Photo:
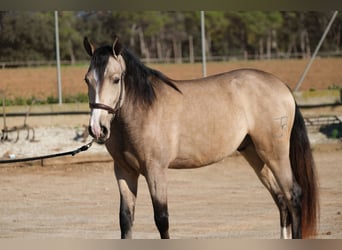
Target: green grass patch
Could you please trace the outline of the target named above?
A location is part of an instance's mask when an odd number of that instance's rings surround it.
[[[31,105],[34,101],[34,105],[53,104],[57,104],[59,100],[58,99],[57,97],[53,96],[49,96],[45,99],[38,99],[34,97],[27,98],[27,99],[20,97],[16,97],[12,99],[6,99],[5,102],[5,106],[16,106]],[[77,93],[79,94],[64,96],[62,99],[63,103],[87,103],[88,101],[88,95],[83,93]],[[1,98],[0,100],[0,106],[4,105],[3,104],[3,100]]]

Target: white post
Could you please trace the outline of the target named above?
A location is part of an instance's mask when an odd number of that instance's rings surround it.
[[[58,11],[54,11],[55,21],[55,34],[56,52],[56,56],[57,72],[57,76],[58,92],[58,96],[59,104],[62,104],[62,89],[61,76],[60,61],[60,57],[59,38],[59,34],[58,15]]]
[[[302,75],[294,90],[294,91],[298,91],[302,84],[302,83],[306,76],[319,50],[321,46],[324,41],[326,36],[330,29],[338,13],[338,11],[334,11],[334,12],[331,19],[324,32],[313,54]]]
[[[206,77],[207,73],[206,68],[206,47],[205,30],[205,20],[204,11],[201,11],[201,32],[202,50],[202,71],[203,77]]]

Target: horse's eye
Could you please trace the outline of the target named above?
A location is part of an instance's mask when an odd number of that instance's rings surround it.
[[[88,78],[85,78],[84,80],[89,86],[90,82]]]
[[[118,82],[119,84],[120,78],[119,77],[115,77],[113,81],[113,83],[117,84]]]

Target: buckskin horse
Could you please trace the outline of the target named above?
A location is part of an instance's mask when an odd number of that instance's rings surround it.
[[[121,238],[131,238],[137,192],[138,176],[142,175],[146,178],[153,205],[155,223],[162,238],[169,238],[169,220],[167,198],[167,168],[195,168],[209,165],[220,161],[237,150],[244,156],[274,200],[280,212],[280,238],[292,238],[313,237],[317,230],[319,202],[314,162],[303,118],[290,90],[281,80],[271,74],[259,70],[249,69],[241,69],[194,80],[173,80],[158,71],[146,66],[115,38],[112,46],[102,46],[97,48],[85,37],[83,46],[91,58],[90,65],[85,77],[88,89],[90,112],[89,132],[96,141],[104,144],[114,160],[114,170],[120,193],[120,220]]]

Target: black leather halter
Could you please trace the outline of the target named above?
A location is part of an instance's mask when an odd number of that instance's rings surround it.
[[[114,109],[111,107],[107,105],[100,103],[89,103],[89,107],[92,109],[101,109],[105,110],[110,114],[114,114],[118,111],[120,107],[115,107]],[[117,105],[119,103],[118,101]]]
[[[89,107],[92,109],[100,109],[105,110],[109,113],[107,114],[114,114],[116,115],[120,109],[121,108],[120,103],[121,105],[122,95],[124,86],[123,85],[123,81],[125,73],[124,71],[121,76],[121,82],[119,98],[114,108],[111,107],[105,104],[99,103],[89,103]]]

